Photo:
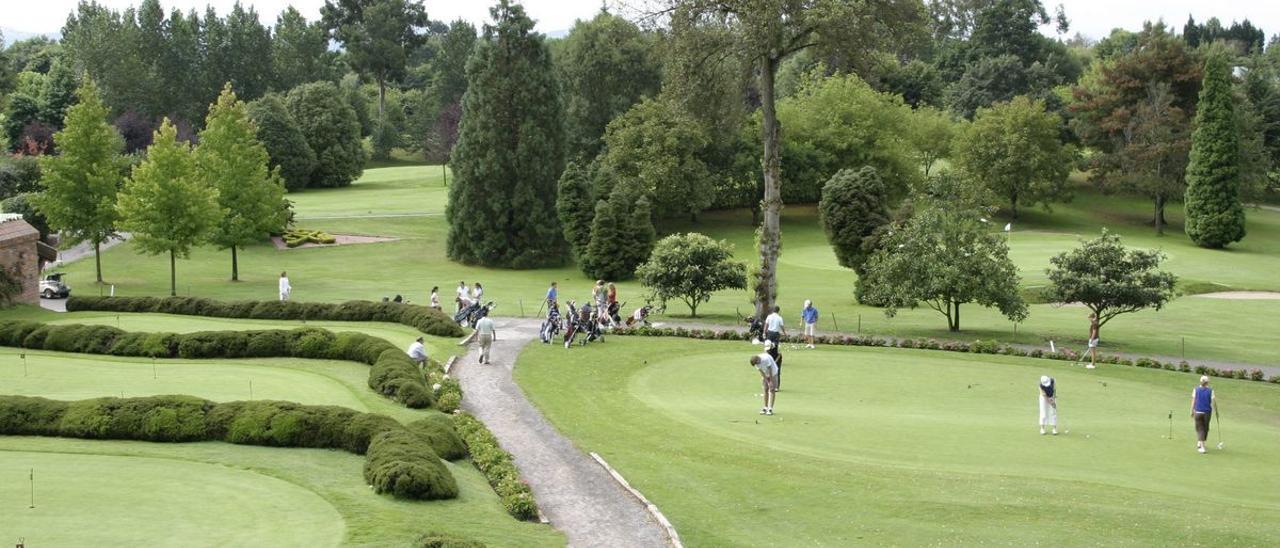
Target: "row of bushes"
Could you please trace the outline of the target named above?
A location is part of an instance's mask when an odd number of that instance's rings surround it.
[[[67,311],[98,311],[144,313],[156,313],[231,318],[286,320],[368,321],[398,323],[412,327],[426,334],[447,337],[459,337],[463,335],[463,329],[443,312],[424,306],[390,302],[350,301],[338,304],[285,301],[222,301],[193,297],[112,297],[72,296],[66,303]]]
[[[475,465],[486,477],[509,514],[518,519],[528,521],[536,519],[538,515],[538,508],[528,484],[521,480],[511,454],[501,448],[494,436],[481,421],[466,413],[460,413],[453,416],[457,432],[465,442]]]
[[[368,384],[374,391],[412,408],[426,408],[435,404],[435,395],[412,360],[402,351],[383,339],[360,333],[346,332],[334,333],[320,328],[304,328],[285,330],[196,332],[187,334],[127,332],[111,326],[93,325],[53,325],[36,322],[8,320],[0,322],[0,345],[57,351],[124,356],[197,359],[218,358],[291,357],[313,359],[331,359],[361,362],[371,366]],[[433,370],[441,371],[438,364],[432,363]]]
[[[1040,348],[1028,350],[989,340],[969,342],[946,340],[904,338],[900,339],[855,335],[828,335],[814,337],[814,343],[828,345],[890,347],[935,350],[1075,361],[1080,358],[1080,354],[1064,348],[1052,353]],[[1165,362],[1149,358],[1128,359],[1120,356],[1099,354],[1097,361],[1102,363],[1178,371],[1220,377],[1280,384],[1280,375],[1267,376],[1260,369],[1220,369],[1201,365],[1193,366],[1184,360],[1179,363]],[[750,336],[745,332],[734,330],[641,327],[614,331],[619,335],[679,337],[706,340],[749,340]],[[792,335],[783,337],[781,342],[792,344],[806,343],[806,338]]]
[[[0,396],[0,435],[54,436],[91,439],[114,439],[164,442],[221,441],[237,444],[266,446],[338,449],[367,456],[363,477],[379,493],[385,492],[401,498],[428,500],[456,498],[458,492],[455,479],[439,458],[436,446],[456,457],[457,433],[438,421],[425,419],[406,427],[389,417],[332,406],[311,406],[279,401],[242,401],[219,403],[190,396],[168,395],[133,398],[100,398],[70,402],[23,396]]]
[[[418,538],[413,545],[416,548],[486,548],[486,545],[480,542],[447,534],[434,532],[429,532]]]

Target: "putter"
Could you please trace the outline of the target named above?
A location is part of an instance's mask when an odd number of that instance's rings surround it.
[[[1220,416],[1218,413],[1214,413],[1214,416],[1218,433],[1219,443],[1218,441],[1217,448],[1221,451],[1224,447],[1224,443],[1222,440],[1222,432],[1220,422]]]

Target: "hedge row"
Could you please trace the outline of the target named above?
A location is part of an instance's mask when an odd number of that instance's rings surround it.
[[[389,302],[353,301],[337,304],[288,301],[222,301],[193,297],[110,297],[72,296],[66,302],[67,311],[97,311],[168,314],[234,318],[286,320],[372,321],[404,324],[427,334],[446,337],[459,337],[463,335],[463,329],[443,312],[424,306]]]
[[[266,446],[337,449],[367,456],[363,477],[379,493],[387,492],[401,498],[426,500],[455,498],[458,492],[456,482],[433,448],[433,443],[389,417],[332,406],[310,406],[280,401],[242,401],[219,403],[190,396],[169,395],[133,398],[100,398],[70,402],[23,396],[0,396],[0,435],[25,435],[166,442],[221,441],[237,444]]]
[[[1026,350],[994,341],[979,341],[970,342],[929,339],[894,339],[871,336],[828,335],[814,337],[815,344],[834,345],[908,348],[986,354],[994,354],[1024,357],[1076,361],[1080,358],[1080,354],[1064,348],[1054,352],[1038,349]],[[1200,365],[1194,366],[1185,360],[1179,363],[1163,362],[1150,358],[1129,359],[1118,356],[1099,354],[1097,362],[1102,363],[1178,371],[1203,375],[1280,384],[1280,375],[1267,376],[1260,369],[1220,369]],[[750,340],[748,333],[731,330],[723,331],[704,329],[639,327],[617,330],[611,333],[620,335],[666,337],[679,337],[706,340]],[[807,342],[803,336],[783,336],[782,343],[801,344]]]
[[[197,332],[188,334],[127,332],[111,326],[91,325],[50,325],[37,322],[9,320],[0,322],[0,345],[56,351],[127,356],[198,359],[217,358],[291,357],[314,359],[331,359],[361,362],[371,366],[368,384],[375,391],[412,408],[427,408],[435,403],[435,394],[427,385],[416,364],[402,351],[383,339],[360,333],[346,332],[334,333],[317,327],[286,330]],[[432,363],[433,370],[442,372],[438,364]]]
[[[417,539],[413,546],[416,548],[486,548],[486,545],[480,542],[443,533],[429,532]]]
[[[518,471],[513,462],[511,454],[501,448],[494,436],[481,421],[466,413],[455,414],[453,419],[458,433],[466,443],[474,464],[486,477],[500,498],[508,513],[518,519],[528,521],[536,519],[538,515],[536,503],[528,484],[520,480]]]

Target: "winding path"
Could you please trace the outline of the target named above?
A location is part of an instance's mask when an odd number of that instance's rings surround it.
[[[491,351],[491,365],[478,364],[478,346],[473,344],[455,363],[451,372],[461,383],[465,395],[462,408],[483,421],[495,435],[504,449],[510,452],[533,492],[542,512],[555,527],[566,533],[572,547],[660,547],[669,545],[666,533],[650,516],[644,506],[615,482],[604,469],[551,425],[525,396],[511,377],[515,360],[522,348],[537,338],[540,321],[535,319],[494,318],[498,336]]]

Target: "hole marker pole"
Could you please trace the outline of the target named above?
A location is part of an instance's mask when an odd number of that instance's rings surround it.
[[[156,365],[156,360],[153,356],[152,360],[153,370],[153,379],[158,379],[158,375]]]
[[[1185,336],[1184,336],[1182,337],[1181,338],[1181,356],[1185,361]]]
[[[831,313],[832,320],[834,328],[834,332],[835,331],[839,332],[838,323],[835,313]]]
[[[27,359],[25,353],[20,353],[21,358],[23,362],[24,372],[24,377],[28,376],[28,370]]]
[[[858,313],[858,322],[857,333],[859,334],[861,333],[862,321],[862,315]]]
[[[249,388],[249,399],[253,401],[253,393],[252,380],[248,380]]]
[[[34,498],[34,468],[31,468],[29,473],[30,489],[30,502],[29,509],[35,509]]]
[[[522,299],[519,300],[520,313],[520,317],[523,318],[524,316],[524,312]]]

